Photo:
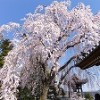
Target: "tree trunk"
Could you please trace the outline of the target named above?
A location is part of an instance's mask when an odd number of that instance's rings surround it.
[[[44,86],[43,90],[43,94],[40,96],[40,100],[47,100],[47,97],[49,86]]]

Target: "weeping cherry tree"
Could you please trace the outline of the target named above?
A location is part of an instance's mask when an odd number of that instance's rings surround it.
[[[47,92],[50,85],[59,73],[62,73],[63,70],[65,70],[65,74],[64,74],[62,79],[60,78],[57,80],[61,83],[64,79],[68,73],[72,68],[73,67],[75,67],[73,63],[71,63],[79,58],[83,59],[81,53],[81,52],[85,52],[86,53],[99,43],[100,39],[100,12],[95,15],[92,13],[90,7],[85,5],[81,3],[79,4],[71,10],[68,9],[70,5],[70,1],[64,1],[60,2],[54,1],[53,3],[48,6],[44,7],[45,6],[38,6],[34,13],[30,13],[22,20],[24,20],[23,24],[20,24],[11,22],[6,25],[4,25],[0,26],[0,36],[1,40],[4,35],[14,34],[13,35],[12,43],[13,47],[12,49],[5,58],[4,62],[5,62],[3,67],[0,71],[0,78],[2,86],[1,87],[1,98],[4,100],[17,100],[18,88],[19,86],[24,89],[26,87],[30,90],[33,96],[38,95],[39,95],[40,99],[41,100],[46,100],[47,96]],[[70,57],[62,67],[60,64],[60,62],[59,59],[64,56],[62,55],[69,50],[73,50],[72,49],[76,50],[75,54]]]

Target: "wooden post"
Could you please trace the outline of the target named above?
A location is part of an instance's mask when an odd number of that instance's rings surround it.
[[[69,81],[68,86],[68,93],[70,99],[71,93],[71,85]]]

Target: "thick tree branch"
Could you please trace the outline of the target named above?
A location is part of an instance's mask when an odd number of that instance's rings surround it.
[[[81,42],[81,39],[85,36],[85,32],[84,34],[80,35],[79,39],[75,42],[75,39],[74,39],[71,41],[66,43],[65,46],[60,50],[62,51],[59,56],[60,57],[57,57],[56,61],[60,60],[59,59],[66,50],[73,47],[77,45]]]
[[[64,52],[66,50],[77,45],[81,42],[81,39],[85,36],[85,32],[84,34],[80,35],[81,36],[77,38],[79,38],[76,42],[76,39],[74,39],[71,41],[66,43],[65,47],[63,49]]]
[[[59,68],[58,72],[62,71],[63,69],[67,67],[70,62],[79,56],[80,55],[74,55],[76,56],[72,56],[63,66]]]
[[[51,69],[48,80],[48,83],[51,84],[52,80],[55,78],[56,74],[55,68],[56,68],[54,65]]]

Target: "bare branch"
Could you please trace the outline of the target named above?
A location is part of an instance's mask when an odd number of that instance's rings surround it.
[[[56,61],[60,60],[59,59],[66,50],[73,47],[77,45],[81,42],[81,40],[85,35],[85,33],[83,34],[78,37],[79,38],[76,42],[74,38],[72,41],[66,43],[65,46],[60,50],[62,51],[59,56],[60,57],[57,57]]]
[[[59,68],[58,72],[62,71],[63,69],[67,67],[70,62],[79,56],[80,55],[74,55],[76,56],[72,56],[63,66]]]
[[[81,42],[81,40],[85,35],[85,33],[83,34],[78,37],[79,38],[76,42],[74,38],[72,41],[66,43],[65,47],[63,49],[64,52],[66,50],[77,45]]]

